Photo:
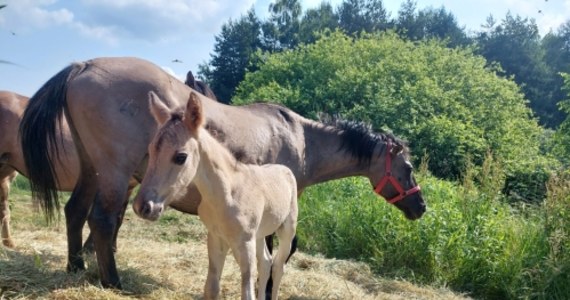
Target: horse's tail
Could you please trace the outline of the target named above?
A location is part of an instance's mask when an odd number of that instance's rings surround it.
[[[60,206],[57,191],[58,178],[55,169],[56,158],[59,162],[59,152],[58,141],[61,137],[62,114],[66,106],[66,97],[68,82],[84,69],[81,64],[72,64],[58,73],[46,82],[30,99],[21,121],[19,130],[24,159],[28,174],[33,198],[38,200],[46,215],[48,222],[52,221],[59,211]]]

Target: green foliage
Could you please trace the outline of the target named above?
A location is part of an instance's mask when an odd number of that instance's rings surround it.
[[[478,52],[491,62],[499,62],[507,76],[513,76],[514,81],[521,86],[526,98],[530,100],[530,105],[539,117],[542,124],[551,127],[555,127],[559,121],[555,119],[553,114],[556,113],[556,100],[552,94],[556,89],[553,84],[555,74],[546,63],[537,24],[533,19],[523,18],[519,16],[513,16],[509,12],[499,25],[490,22],[487,26],[487,30],[478,33],[477,39]]]
[[[416,43],[405,41],[394,34],[364,35],[357,40],[338,32],[325,34],[314,44],[302,46],[295,50],[276,54],[258,56],[262,63],[257,71],[248,74],[238,88],[234,103],[241,104],[262,100],[280,103],[310,118],[315,118],[321,113],[370,122],[374,128],[389,129],[410,141],[414,153],[427,153],[430,158],[430,170],[439,176],[456,179],[469,159],[480,165],[486,152],[491,151],[505,166],[507,171],[514,170],[520,165],[526,165],[540,157],[540,137],[542,131],[531,115],[523,97],[515,83],[500,77],[486,67],[486,62],[483,58],[476,56],[468,49],[448,49],[441,42],[432,41]]]
[[[403,36],[415,41],[433,38],[438,38],[446,41],[450,47],[464,46],[469,45],[472,41],[468,38],[464,28],[460,27],[454,15],[443,7],[437,9],[430,7],[424,9],[417,12],[416,10],[417,2],[410,0],[403,2],[399,11],[398,16],[394,21],[396,30]]]
[[[199,73],[211,87],[215,95],[221,102],[228,103],[233,95],[235,86],[243,79],[244,73],[249,64],[251,55],[261,47],[261,41],[259,37],[261,27],[261,23],[257,18],[254,11],[250,10],[246,15],[242,16],[236,21],[230,20],[227,24],[223,24],[221,33],[215,37],[216,41],[214,48],[215,52],[209,64],[202,64],[199,68]]]
[[[566,119],[561,123],[558,129],[555,133],[553,137],[554,146],[552,151],[564,162],[566,166],[570,166],[570,100],[566,100],[559,103],[559,107],[561,111],[565,112],[567,115]],[[563,73],[562,76],[564,79],[565,84],[564,87],[570,98],[570,74]]]
[[[275,2],[269,4],[269,9],[270,15],[267,21],[263,22],[263,38],[265,45],[265,49],[270,49],[273,51],[277,51],[294,48],[299,42],[300,19],[302,12],[301,5],[299,0],[276,0]]]
[[[375,271],[387,276],[401,277],[418,282],[447,286],[483,299],[513,299],[517,298],[564,299],[568,292],[568,283],[570,256],[562,249],[568,249],[570,221],[570,193],[569,178],[551,183],[548,201],[542,206],[521,205],[515,209],[504,202],[500,192],[504,179],[500,164],[488,156],[481,169],[467,168],[462,184],[443,181],[424,173],[419,174],[418,179],[422,186],[422,193],[428,204],[428,211],[422,219],[414,222],[407,221],[399,211],[374,195],[368,182],[359,178],[350,178],[308,188],[300,201],[300,219],[298,229],[301,249],[324,253],[328,256],[363,260],[369,263]]]
[[[466,165],[473,160],[476,164],[481,165],[486,151],[482,130],[470,124],[457,120],[450,119],[443,116],[435,116],[421,124],[417,132],[417,140],[414,140],[415,147],[419,149],[430,149],[428,166],[434,175],[445,178],[453,176],[457,178],[460,174],[464,173]]]
[[[387,29],[389,25],[388,13],[385,8],[381,0],[344,0],[338,8],[339,28],[349,34],[356,34],[362,31],[369,32],[374,32]]]

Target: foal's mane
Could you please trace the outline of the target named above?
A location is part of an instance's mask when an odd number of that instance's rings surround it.
[[[354,121],[338,119],[334,119],[331,121],[327,121],[325,124],[333,127],[338,130],[342,141],[339,150],[343,150],[349,153],[356,158],[362,163],[370,163],[373,157],[374,150],[378,143],[382,143],[391,140],[394,145],[398,145],[402,147],[405,155],[407,156],[409,152],[406,142],[395,136],[391,133],[381,132],[374,132],[370,124]]]
[[[177,125],[179,126],[183,126],[183,115],[181,111],[176,113],[172,114],[171,118],[161,127],[157,133],[157,141],[155,145],[156,150],[159,151],[162,146],[165,142],[173,143],[178,140],[179,140],[178,135],[179,131],[171,129]]]

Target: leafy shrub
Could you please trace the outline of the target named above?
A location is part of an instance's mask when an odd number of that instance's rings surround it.
[[[368,122],[378,129],[388,129],[411,142],[412,153],[425,153],[431,158],[429,168],[432,173],[443,178],[454,179],[464,168],[465,162],[469,160],[480,166],[487,151],[491,151],[509,170],[516,170],[518,165],[527,165],[541,155],[540,148],[541,129],[533,117],[519,88],[513,81],[497,76],[496,72],[486,67],[486,61],[481,57],[474,55],[470,49],[449,49],[437,41],[417,42],[408,42],[391,33],[362,36],[358,38],[349,37],[339,32],[333,32],[321,37],[316,43],[299,47],[294,50],[273,54],[259,54],[259,70],[246,74],[245,80],[240,84],[232,103],[244,104],[262,100],[280,103],[309,118],[315,118],[321,113]]]

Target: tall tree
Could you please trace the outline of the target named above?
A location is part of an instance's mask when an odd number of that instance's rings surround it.
[[[242,16],[236,21],[231,20],[227,23],[223,25],[220,35],[215,37],[214,54],[211,54],[211,61],[207,64],[203,64],[199,66],[199,75],[210,85],[220,102],[229,103],[236,87],[243,78],[249,64],[251,55],[262,47],[260,37],[261,24],[252,8],[247,14]]]
[[[276,0],[276,2],[270,4],[269,9],[270,15],[267,21],[263,23],[263,32],[265,47],[270,50],[277,51],[294,48],[299,42],[298,33],[299,33],[300,21],[302,10],[299,0]]]
[[[548,33],[542,40],[542,46],[545,52],[545,63],[549,66],[553,73],[553,77],[551,90],[553,91],[552,98],[552,103],[558,103],[568,97],[567,92],[564,87],[565,86],[563,78],[557,74],[564,73],[570,74],[570,20],[560,26],[557,31]],[[553,125],[558,125],[567,117],[568,110],[559,110],[552,113]]]
[[[300,26],[299,35],[299,41],[306,44],[315,42],[317,38],[317,33],[327,29],[333,30],[338,27],[338,17],[335,13],[330,3],[326,2],[322,2],[319,7],[312,9],[307,10],[303,16]]]
[[[444,7],[438,9],[432,8],[426,8],[416,13],[416,2],[412,0],[407,0],[402,5],[398,13],[395,23],[397,31],[402,35],[412,40],[419,40],[433,38],[443,39],[447,40],[449,46],[453,47],[470,44],[471,40],[468,38],[464,28],[459,26],[455,17],[452,13],[447,11]]]
[[[517,17],[513,17],[509,12],[499,25],[487,24],[486,29],[477,35],[478,52],[491,62],[499,62],[506,76],[514,76],[515,82],[521,86],[526,97],[530,102],[530,106],[538,117],[542,125],[552,127],[556,126],[553,116],[557,110],[556,103],[553,99],[552,84],[553,74],[544,61],[544,53],[541,47],[541,40],[536,22],[532,19]]]
[[[351,34],[358,33],[362,31],[369,32],[373,32],[387,29],[389,26],[389,21],[388,14],[383,4],[382,0],[344,0],[340,5],[338,9],[339,22],[340,26],[346,33]]]

